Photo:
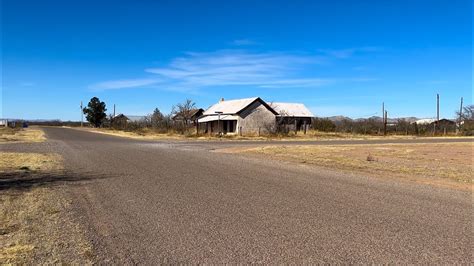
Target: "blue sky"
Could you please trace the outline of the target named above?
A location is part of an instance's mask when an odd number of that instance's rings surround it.
[[[436,92],[441,94],[441,115],[452,118],[462,96],[467,104],[472,103],[472,0],[442,1],[315,1],[47,1],[2,0],[2,82],[1,117],[80,120],[79,103],[96,96],[107,103],[110,113],[116,103],[117,112],[137,115],[150,113],[156,107],[167,113],[173,104],[190,97],[201,107],[206,108],[222,97],[228,99],[259,96],[268,101],[303,102],[318,116],[345,115],[351,117],[365,117],[381,114],[381,102],[385,102],[390,116],[434,117],[436,112]]]

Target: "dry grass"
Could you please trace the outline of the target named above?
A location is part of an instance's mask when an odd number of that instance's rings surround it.
[[[82,231],[67,215],[66,211],[72,202],[66,200],[57,193],[53,193],[53,189],[46,187],[36,187],[27,191],[11,191],[3,192],[0,196],[0,264],[49,264],[78,262],[82,264],[87,262],[92,249],[88,242],[82,236]]]
[[[50,154],[28,153],[16,153],[2,152],[0,155],[0,172],[27,171],[46,171],[57,170],[61,168],[61,157],[56,154]]]
[[[247,140],[264,141],[273,140],[296,141],[332,140],[339,140],[343,139],[350,140],[365,140],[388,139],[414,139],[419,137],[408,135],[390,135],[386,136],[368,135],[346,133],[324,132],[313,130],[308,130],[306,135],[302,132],[295,133],[291,132],[287,135],[264,135],[258,136],[257,134],[241,136],[237,134],[230,134],[220,137],[216,135],[202,134],[198,136],[195,130],[190,130],[190,133],[185,135],[174,132],[166,133],[159,133],[151,129],[145,128],[138,131],[127,131],[104,128],[75,128],[78,129],[111,135],[136,139],[161,140],[188,140],[192,139],[197,140],[214,140],[218,139],[227,140]],[[452,138],[457,136],[447,136],[445,137],[435,137],[438,138]]]
[[[173,133],[168,133],[164,134],[158,133],[154,131],[145,129],[139,132],[135,132],[119,130],[110,129],[102,128],[75,128],[78,129],[83,130],[110,135],[129,138],[138,139],[161,140],[174,140],[185,139],[185,136]]]
[[[72,203],[59,189],[47,184],[39,184],[29,187],[13,186],[9,188],[2,187],[0,191],[0,265],[7,264],[46,264],[69,263],[73,262],[79,264],[90,263],[89,257],[92,253],[90,244],[86,241],[80,228],[73,220],[69,211]],[[21,178],[31,179],[40,174],[44,175],[50,173],[61,171],[61,156],[53,154],[18,153],[0,153],[1,157],[0,164],[0,181],[8,182],[9,178],[17,178],[21,183]]]
[[[45,140],[44,132],[41,130],[37,128],[29,128],[25,129],[15,128],[14,129],[10,128],[0,128],[0,143],[10,143],[14,142],[18,143],[31,142],[41,142]]]
[[[309,164],[335,169],[366,173],[381,176],[412,178],[420,178],[428,182],[438,182],[439,179],[472,185],[474,173],[473,158],[473,142],[460,143],[420,144],[391,144],[316,146],[305,145],[297,146],[271,146],[256,148],[232,148],[220,150],[221,152],[254,154],[279,160]]]

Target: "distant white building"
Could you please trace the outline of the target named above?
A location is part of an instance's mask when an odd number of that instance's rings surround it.
[[[141,122],[145,122],[147,118],[147,116],[145,116],[129,115],[119,114],[114,117],[113,116],[113,120],[124,120],[127,122],[136,122],[134,123]]]
[[[431,118],[427,119],[421,119],[414,122],[415,123],[418,125],[427,125],[432,124],[436,122],[438,122],[437,119]],[[456,124],[456,122],[452,120],[444,118],[442,118],[439,120],[439,123],[444,124]]]
[[[426,118],[428,119],[421,119],[414,122],[415,124],[420,125],[426,125],[431,124],[437,121],[435,120],[437,119],[430,118]]]
[[[0,127],[7,127],[8,125],[8,120],[6,119],[0,119]]]

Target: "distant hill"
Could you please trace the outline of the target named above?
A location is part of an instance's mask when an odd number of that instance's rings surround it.
[[[348,117],[342,116],[333,116],[329,117],[326,117],[326,119],[328,119],[333,122],[341,122],[345,120],[349,120],[352,121],[352,119]]]
[[[353,119],[345,116],[339,115],[340,116],[335,116],[327,117],[325,118],[335,123],[337,123],[341,122],[345,120],[360,122],[366,121],[369,120],[374,120],[378,122],[382,122],[382,117],[377,116],[373,116],[368,118],[359,118]],[[391,118],[389,117],[387,122],[390,123],[395,123],[399,121],[397,120],[404,120],[411,123],[416,121],[420,119],[421,118],[413,117],[407,117]]]

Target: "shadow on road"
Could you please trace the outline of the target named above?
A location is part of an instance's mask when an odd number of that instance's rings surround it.
[[[70,183],[74,183],[85,182],[98,179],[103,179],[108,178],[107,176],[90,173],[79,174],[61,171],[51,172],[43,172],[23,171],[21,172],[4,172],[0,173],[0,191],[12,189],[19,190],[26,190],[35,187],[47,186],[56,185],[62,185]]]

